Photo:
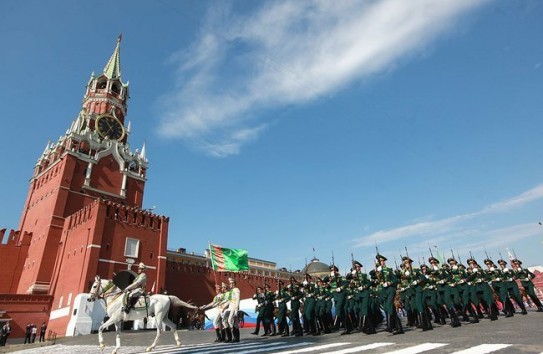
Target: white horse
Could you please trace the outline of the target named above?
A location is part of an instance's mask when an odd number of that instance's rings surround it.
[[[177,332],[176,326],[168,317],[169,312],[174,314],[182,307],[195,310],[197,307],[183,301],[172,295],[165,295],[159,294],[153,295],[148,298],[148,308],[134,308],[127,314],[122,310],[123,304],[123,292],[111,280],[101,279],[97,275],[90,291],[90,296],[88,301],[94,301],[101,298],[106,302],[106,313],[109,319],[99,327],[98,334],[100,347],[102,351],[105,347],[103,340],[103,330],[114,324],[116,332],[116,346],[111,354],[116,354],[121,345],[120,340],[120,322],[123,321],[142,319],[149,316],[154,316],[157,329],[157,333],[153,343],[145,350],[150,351],[157,345],[164,324],[169,327],[173,334],[178,348],[182,344]]]

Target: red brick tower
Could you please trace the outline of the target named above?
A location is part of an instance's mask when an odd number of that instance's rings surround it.
[[[128,85],[121,81],[120,52],[121,36],[101,75],[92,74],[88,82],[80,112],[64,135],[54,143],[48,143],[35,168],[19,228],[19,235],[32,235],[18,285],[9,291],[16,293],[49,294],[54,296],[49,327],[62,335],[69,318],[72,300],[78,293],[88,292],[90,284],[96,274],[104,278],[111,278],[114,272],[128,268],[131,262],[144,262],[148,267],[149,291],[154,283],[155,293],[164,287],[168,228],[169,218],[156,215],[142,209],[143,198],[148,162],[145,155],[145,146],[132,152],[128,144],[130,133],[130,124],[124,125],[127,112]]]

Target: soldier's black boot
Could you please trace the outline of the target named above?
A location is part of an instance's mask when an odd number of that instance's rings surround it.
[[[426,316],[428,327],[429,330],[433,330],[432,320],[431,315],[431,311],[428,309],[427,308],[424,312],[424,313]]]
[[[396,314],[394,315],[392,315],[392,320],[395,321],[395,330],[393,331],[393,335],[401,334],[405,334],[404,333],[401,321],[398,315]]]
[[[226,339],[226,331],[225,329],[221,329],[221,338],[220,336],[221,340],[219,341],[224,342]]]
[[[270,336],[276,336],[277,334],[275,323],[272,319],[269,323],[270,330],[269,335]]]
[[[286,326],[285,324],[281,337],[288,337],[290,335],[289,330],[289,328],[288,323]]]
[[[232,342],[232,330],[233,329],[229,328],[224,329],[226,330],[226,340],[223,342],[228,343]]]
[[[358,327],[360,332],[366,333],[366,316],[361,316],[359,320],[359,322]]]
[[[489,306],[489,316],[492,322],[493,321],[498,320],[498,309],[496,304],[491,304],[493,305]]]
[[[349,319],[347,317],[343,319],[345,329],[344,330],[340,335],[346,335],[351,334],[352,330],[352,325]]]
[[[391,315],[387,314],[386,318],[387,322],[386,331],[390,333],[394,332],[393,331],[393,317]]]
[[[221,333],[220,329],[216,328],[215,330],[216,334],[216,338],[215,342],[220,342],[222,341],[221,337]]]
[[[455,309],[453,308],[455,307],[451,307],[449,310],[449,312],[451,320],[451,325],[453,328],[461,326],[461,324],[458,317]]]
[[[440,313],[440,323],[441,325],[445,325],[446,323],[446,317],[447,317],[445,309],[444,309],[441,305],[439,309]]]
[[[239,342],[240,340],[240,333],[239,328],[234,327],[232,330],[233,332],[233,338],[232,342]]]
[[[255,329],[251,334],[256,335],[260,334],[259,333],[260,326],[261,322],[261,318],[257,316],[256,324]]]
[[[421,325],[422,331],[427,331],[429,330],[428,321],[427,315],[423,312],[419,314],[421,318],[421,322],[422,326]]]
[[[365,316],[365,323],[364,325],[366,329],[366,331],[365,333],[369,335],[377,333],[374,325],[372,316]]]

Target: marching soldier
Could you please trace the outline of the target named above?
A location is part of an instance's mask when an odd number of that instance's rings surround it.
[[[352,330],[352,326],[346,312],[347,288],[348,284],[345,278],[340,275],[337,266],[333,265],[329,267],[331,272],[329,279],[331,290],[332,295],[334,300],[334,303],[336,318],[335,328],[338,329],[344,326],[344,330],[340,335],[345,335],[350,334]]]
[[[271,290],[269,284],[264,284],[264,296],[265,300],[264,305],[265,308],[264,313],[264,323],[267,324],[268,331],[267,335],[276,336],[276,328],[274,318],[274,309],[275,309],[274,305],[275,295]]]
[[[512,262],[514,268],[515,274],[516,279],[520,280],[522,287],[525,289],[526,293],[531,299],[537,308],[537,312],[543,312],[543,306],[541,302],[536,295],[534,290],[534,286],[532,280],[536,276],[527,269],[524,269],[521,267],[522,263],[519,259],[514,259]]]
[[[371,309],[371,296],[370,292],[371,284],[371,280],[367,274],[362,272],[362,264],[354,260],[353,265],[352,277],[355,281],[355,285],[358,291],[356,292],[355,299],[357,300],[358,306],[359,330],[367,334],[376,334],[375,326]]]
[[[402,325],[398,315],[396,307],[394,302],[398,280],[394,273],[394,270],[386,265],[387,258],[377,253],[376,258],[376,266],[375,270],[372,270],[372,280],[374,280],[380,290],[381,303],[387,316],[387,331],[388,331],[394,334],[402,334],[404,333]]]
[[[257,314],[255,330],[250,334],[259,335],[260,325],[262,322],[264,329],[264,336],[269,335],[269,329],[265,317],[265,296],[262,287],[258,286],[257,285],[256,292],[253,296],[253,299],[257,301],[257,303],[255,311]]]
[[[303,283],[304,305],[304,321],[306,321],[309,328],[309,330],[312,335],[319,335],[320,333],[317,326],[316,319],[316,313],[315,309],[316,305],[316,285],[312,282],[312,278],[309,274],[305,274],[305,279]]]
[[[303,295],[302,291],[301,291],[295,278],[291,276],[288,288],[290,294],[291,304],[290,318],[292,325],[292,333],[296,336],[303,336],[303,331],[300,320],[300,306]]]
[[[419,317],[420,317],[423,331],[432,330],[433,328],[430,317],[428,315],[427,308],[425,304],[423,292],[426,279],[422,273],[418,270],[413,268],[412,265],[413,260],[409,256],[405,256],[401,259],[404,266],[402,277],[405,279],[408,290],[410,293],[410,298],[413,309]]]
[[[290,333],[289,332],[289,327],[287,321],[287,304],[290,300],[290,296],[287,290],[284,286],[284,282],[281,280],[279,280],[278,285],[278,289],[276,292],[275,298],[278,304],[278,313],[277,317],[278,325],[278,330],[279,334],[283,337],[288,337]]]
[[[329,302],[330,292],[327,285],[322,278],[317,278],[316,299],[316,308],[315,308],[317,320],[317,324],[322,331],[326,334],[331,333],[330,327],[330,323],[329,319],[327,315],[327,302]]]
[[[494,301],[492,290],[488,284],[488,279],[480,267],[474,259],[472,258],[468,259],[471,273],[469,278],[472,285],[472,300],[478,308],[482,301],[486,306],[489,318],[493,321],[498,320],[497,313],[497,307]]]
[[[507,268],[507,263],[504,259],[499,259],[498,263],[500,267],[500,277],[503,284],[503,289],[507,296],[512,296],[515,301],[521,310],[523,315],[526,315],[527,313],[524,303],[522,300],[517,282],[515,281],[513,271]],[[511,310],[513,314],[515,311],[514,307],[513,306]]]

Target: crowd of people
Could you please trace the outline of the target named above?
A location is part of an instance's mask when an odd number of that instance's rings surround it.
[[[351,271],[343,276],[335,265],[330,266],[330,275],[314,278],[307,273],[302,283],[291,277],[289,282],[279,281],[277,290],[273,291],[267,283],[257,288],[253,298],[256,302],[256,326],[253,335],[258,335],[262,325],[264,331],[263,336],[290,336],[317,335],[341,331],[342,336],[358,331],[370,335],[382,329],[393,334],[404,334],[404,325],[424,331],[432,330],[435,324],[458,327],[465,323],[477,323],[485,317],[493,321],[497,320],[501,310],[503,317],[510,317],[519,312],[523,315],[528,314],[520,291],[526,294],[537,308],[537,312],[543,312],[543,306],[536,295],[532,281],[535,275],[527,269],[523,268],[520,260],[512,259],[510,269],[502,258],[496,264],[490,259],[484,259],[484,270],[474,258],[467,259],[467,267],[451,257],[443,264],[433,256],[428,259],[429,265],[424,264],[414,267],[412,259],[407,256],[402,258],[402,264],[395,269],[386,265],[387,258],[377,253],[374,269],[367,273],[362,271],[363,265],[355,260]],[[230,339],[225,321],[231,291],[223,284],[217,287],[217,294],[211,303],[200,309],[219,308],[219,315],[213,322],[217,336],[216,341],[239,341],[239,330],[235,340]],[[405,325],[400,318],[400,313],[406,317]]]
[[[26,327],[25,334],[24,344],[30,343],[34,343],[37,335],[38,330],[36,325],[32,323],[28,323]],[[39,342],[45,342],[45,336],[47,327],[46,322],[43,322],[40,328],[40,331]]]

